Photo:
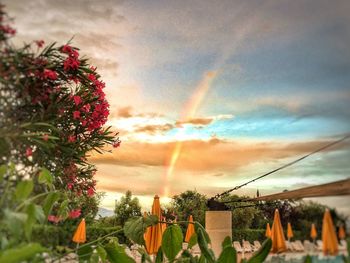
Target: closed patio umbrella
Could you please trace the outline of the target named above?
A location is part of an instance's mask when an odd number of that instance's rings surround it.
[[[314,242],[316,240],[317,236],[317,231],[314,223],[313,225],[312,223],[311,227],[310,236],[313,240]]]
[[[342,224],[339,228],[338,232],[338,236],[340,240],[344,240],[346,237],[346,233],[343,225]]]
[[[271,238],[271,230],[269,222],[268,224],[267,222],[265,235],[267,238]]]
[[[85,219],[83,218],[79,224],[76,230],[72,239],[75,243],[79,244],[80,243],[85,243],[86,241],[86,228]]]
[[[185,238],[185,242],[187,242],[187,244],[190,240],[190,239],[195,232],[193,221],[193,219],[192,215],[190,215],[188,220],[189,222],[186,233]]]
[[[287,250],[285,239],[282,226],[281,224],[280,217],[278,209],[276,209],[274,215],[274,219],[271,231],[272,247],[271,251],[274,253],[279,253],[283,252]]]
[[[288,222],[287,229],[287,237],[289,241],[294,235],[293,232],[291,225],[292,224]]]
[[[326,210],[323,219],[322,232],[323,252],[326,255],[336,255],[338,252],[338,242],[336,234],[331,216],[330,212],[327,208]]]
[[[147,253],[151,255],[157,253],[162,241],[162,236],[163,232],[162,225],[161,223],[156,224],[156,225],[148,227],[144,236]],[[154,197],[154,201],[152,207],[152,215],[156,215],[157,216],[159,221],[161,220],[161,212],[159,198],[157,195]]]

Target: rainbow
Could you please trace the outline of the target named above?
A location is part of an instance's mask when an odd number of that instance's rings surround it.
[[[181,116],[179,121],[184,122],[191,119],[195,117],[195,114],[199,106],[205,97],[213,81],[217,75],[217,71],[207,71],[204,75],[195,89],[195,90],[187,104]],[[173,177],[173,172],[182,149],[182,141],[178,140],[175,144],[170,154],[166,160],[166,171],[164,175],[163,182],[163,186],[164,186],[162,195],[165,197],[169,197],[169,185]],[[184,129],[180,129],[177,135],[180,139],[184,133]]]

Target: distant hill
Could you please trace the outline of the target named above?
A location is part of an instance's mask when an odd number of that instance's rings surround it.
[[[101,207],[99,207],[98,212],[96,216],[96,218],[105,217],[113,216],[114,214],[114,212],[112,210]]]

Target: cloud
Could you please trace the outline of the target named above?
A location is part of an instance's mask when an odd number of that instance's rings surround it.
[[[118,117],[125,118],[129,118],[133,116],[132,113],[132,107],[130,106],[125,107],[119,108],[117,115]]]
[[[135,132],[141,132],[148,133],[154,135],[154,134],[163,133],[168,131],[174,128],[174,126],[168,123],[167,124],[161,125],[151,125],[141,126],[136,129]]]
[[[187,124],[203,126],[208,125],[212,123],[214,119],[209,117],[210,118],[194,118],[183,121],[178,121],[174,124],[178,127],[182,127],[182,125]]]
[[[330,141],[313,141],[293,143],[279,143],[275,142],[267,143],[245,143],[226,141],[215,138],[207,141],[196,140],[184,141],[182,147],[182,152],[180,155],[175,169],[190,171],[204,171],[208,172],[213,171],[220,172],[236,170],[255,163],[276,161],[288,158],[295,158],[303,154],[308,153],[329,142]],[[157,167],[165,167],[168,157],[176,142],[162,143],[149,143],[125,142],[121,148],[111,154],[97,155],[93,155],[90,159],[91,162],[98,164],[107,164],[140,167],[144,166]],[[335,151],[341,149],[342,145],[339,145],[325,151]]]

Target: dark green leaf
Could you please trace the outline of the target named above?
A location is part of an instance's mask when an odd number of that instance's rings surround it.
[[[188,243],[188,249],[190,249],[198,243],[197,236],[197,235],[195,232],[191,237]]]
[[[252,257],[248,260],[248,263],[257,263],[264,262],[270,251],[272,246],[272,240],[270,239],[268,239],[264,241],[260,249],[254,253]]]
[[[224,251],[225,247],[232,247],[232,242],[230,237],[228,236],[227,235],[222,243],[222,248]]]
[[[232,263],[236,263],[237,261],[237,254],[235,249],[231,246],[225,246],[219,257],[217,261],[217,263],[228,263],[228,262]]]
[[[33,189],[34,185],[32,180],[25,180],[27,181],[22,181],[18,183],[16,187],[15,194],[17,200],[23,200],[27,198],[31,193]]]
[[[214,254],[212,250],[208,248],[208,243],[204,233],[205,229],[203,232],[202,228],[198,228],[197,234],[198,236],[198,244],[200,248],[202,254],[206,259],[209,263],[213,263],[215,262],[215,258]]]
[[[32,259],[34,256],[40,253],[47,251],[47,249],[36,243],[29,243],[25,245],[13,248],[3,251],[0,255],[0,262],[13,263],[23,262],[23,261]]]
[[[164,259],[162,247],[161,246],[158,250],[155,261],[155,263],[162,263]]]
[[[173,261],[182,248],[182,244],[183,236],[181,228],[177,225],[169,225],[171,226],[167,227],[163,235],[162,240],[162,245],[163,251],[166,256],[169,260],[169,261]]]
[[[79,260],[80,262],[89,261],[90,258],[93,252],[93,251],[92,247],[88,245],[84,245],[84,246],[79,247],[77,253],[79,257]]]
[[[304,263],[312,263],[312,257],[309,255],[308,254],[305,258]]]
[[[32,228],[36,220],[36,210],[35,205],[31,203],[31,204],[28,205],[26,211],[27,215],[27,219],[25,223],[24,228],[25,235],[28,240],[30,240],[32,231]]]
[[[155,224],[158,222],[158,218],[155,216],[149,216],[147,217],[135,217],[130,219],[125,223],[124,230],[124,234],[130,239],[136,243],[142,245],[144,245],[144,237],[143,237],[147,227]]]
[[[125,248],[115,243],[108,243],[104,248],[107,254],[107,259],[112,263],[135,263],[135,261],[125,253]]]
[[[59,198],[60,197],[59,193],[55,192],[52,192],[48,194],[44,201],[43,208],[44,213],[46,218],[47,218],[48,214],[49,215],[54,204]]]
[[[212,243],[211,242],[210,238],[205,229],[199,222],[195,221],[194,223],[195,227],[195,231],[196,231],[198,237],[198,233],[199,229],[201,229],[205,239],[208,244]]]

